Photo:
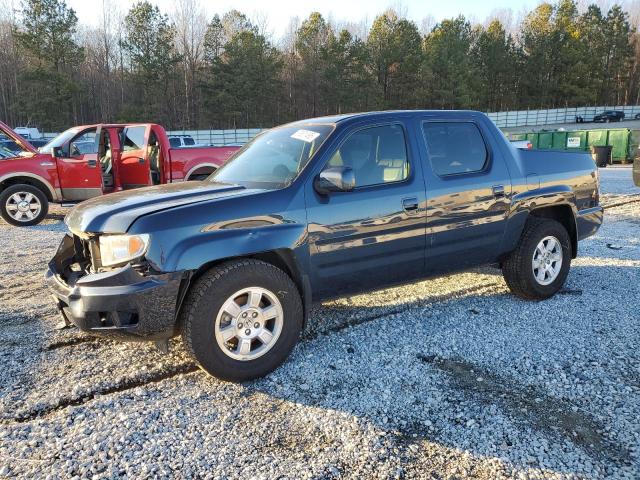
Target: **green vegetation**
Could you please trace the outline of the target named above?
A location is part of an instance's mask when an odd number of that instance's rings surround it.
[[[391,9],[376,17],[369,29],[340,28],[317,12],[299,22],[293,19],[289,33],[279,41],[272,40],[260,23],[235,10],[208,20],[197,0],[175,0],[175,10],[167,15],[147,1],[137,2],[121,18],[103,6],[101,27],[90,29],[79,24],[74,11],[62,0],[24,0],[17,12],[0,8],[0,30],[0,118],[13,125],[32,124],[49,131],[81,123],[120,121],[158,121],[173,129],[266,127],[300,118],[361,110],[407,108],[470,108],[488,111],[591,105],[640,104],[640,36],[628,13],[618,4],[605,11],[595,4],[579,10],[576,0],[542,3],[524,17],[515,28],[491,17],[482,25],[474,25],[462,15],[439,23],[422,33],[416,24]]]

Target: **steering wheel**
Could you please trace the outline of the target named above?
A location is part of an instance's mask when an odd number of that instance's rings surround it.
[[[278,164],[273,168],[272,172],[275,178],[281,178],[284,180],[288,180],[291,175],[291,172],[289,168],[283,164]]]

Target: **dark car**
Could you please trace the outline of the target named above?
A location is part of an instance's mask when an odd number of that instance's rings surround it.
[[[484,114],[465,111],[395,111],[316,118],[285,125],[262,133],[205,181],[159,186],[92,199],[75,207],[65,219],[69,231],[49,265],[47,280],[65,319],[87,332],[132,340],[154,340],[164,349],[168,338],[181,334],[189,352],[206,371],[219,378],[240,381],[265,375],[284,361],[298,339],[312,303],[490,264],[501,266],[508,287],[519,297],[536,301],[550,297],[563,286],[580,240],[595,233],[602,223],[597,170],[589,154],[515,149]]]
[[[603,122],[607,123],[612,122],[618,122],[622,121],[625,117],[624,112],[620,111],[605,111],[601,113],[594,116],[593,122]]]
[[[50,139],[47,139],[43,138],[41,139],[37,139],[29,140],[29,141],[35,148],[39,148],[44,146],[48,143]]]

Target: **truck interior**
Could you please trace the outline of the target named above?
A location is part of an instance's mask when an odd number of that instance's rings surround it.
[[[159,185],[161,182],[161,168],[162,164],[161,159],[161,148],[157,136],[153,130],[149,133],[149,136],[147,147],[147,157],[149,160],[150,173],[151,185]]]
[[[114,189],[113,149],[112,148],[109,132],[108,130],[101,130],[98,140],[98,157],[102,173],[103,183],[104,191]]]

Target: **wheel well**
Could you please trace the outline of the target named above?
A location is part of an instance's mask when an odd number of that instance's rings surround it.
[[[534,210],[530,212],[530,215],[540,218],[546,218],[556,220],[564,226],[568,233],[572,243],[572,258],[576,258],[577,254],[577,235],[575,219],[571,207],[568,205],[555,205],[557,206],[543,207]]]
[[[1,191],[13,185],[22,184],[27,184],[35,187],[42,191],[46,197],[48,201],[52,202],[53,200],[51,193],[48,187],[42,182],[34,178],[30,177],[26,177],[16,176],[17,177],[12,177],[5,180],[0,183],[0,191]]]
[[[207,165],[205,166],[201,166],[197,168],[192,172],[189,173],[187,178],[184,180],[190,180],[194,178],[195,177],[204,178],[214,172],[217,168],[213,166]]]
[[[272,265],[282,270],[291,278],[298,289],[303,302],[305,324],[311,300],[311,292],[305,286],[304,281],[291,251],[286,249],[279,249],[271,251],[236,257],[225,258],[209,262],[203,265],[191,275],[189,279],[184,281],[180,288],[178,308],[176,314],[176,318],[180,319],[180,312],[185,297],[191,285],[210,269],[220,264],[230,261],[246,259],[254,259],[263,261]]]

